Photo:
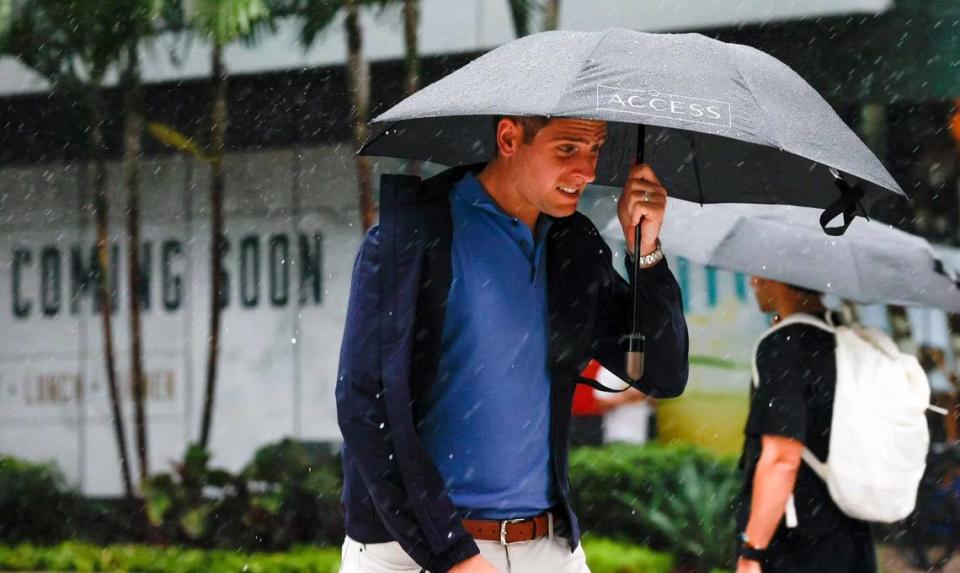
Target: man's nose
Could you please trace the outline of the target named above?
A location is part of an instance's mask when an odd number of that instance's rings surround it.
[[[588,184],[592,182],[596,179],[596,171],[597,157],[588,155],[579,159],[574,168],[574,175],[581,180],[584,184]]]

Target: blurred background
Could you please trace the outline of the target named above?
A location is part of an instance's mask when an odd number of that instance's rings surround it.
[[[337,501],[339,441],[333,391],[353,258],[365,230],[377,220],[377,177],[384,172],[434,173],[439,166],[354,157],[372,116],[503,42],[544,30],[597,30],[615,26],[651,32],[695,32],[765,50],[798,71],[872,148],[912,199],[879,207],[877,218],[936,243],[939,256],[960,266],[960,0],[592,0],[0,0],[0,509],[0,542],[89,538],[99,543],[130,540],[211,548],[285,549],[297,542],[336,545],[342,533]],[[756,309],[747,277],[673,258],[664,246],[682,289],[692,343],[691,381],[684,397],[641,407],[626,423],[659,445],[599,447],[605,437],[586,424],[575,440],[586,447],[572,461],[573,478],[586,484],[580,509],[599,536],[627,539],[671,553],[670,567],[728,565],[733,536],[721,522],[670,535],[637,519],[639,492],[657,488],[629,473],[691,471],[714,486],[732,477],[745,421],[753,344],[770,320]],[[960,354],[960,316],[928,310],[829,302],[865,324],[884,328],[928,370],[936,401],[953,410],[933,423],[936,442],[956,441],[957,358]],[[616,190],[598,187],[587,193],[580,206],[600,227],[615,214]],[[577,413],[600,429],[612,409],[581,395]],[[680,542],[693,535],[717,546],[717,556]],[[28,482],[52,496],[45,503],[23,496]],[[690,511],[721,503],[709,497],[690,499]]]

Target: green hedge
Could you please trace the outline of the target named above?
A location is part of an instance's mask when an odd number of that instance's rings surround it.
[[[171,473],[155,475],[145,486],[148,514],[162,542],[184,546],[253,552],[280,551],[296,545],[339,546],[343,536],[343,518],[339,508],[340,476],[339,459],[288,440],[260,449],[250,464],[237,474],[209,467],[209,454],[193,447]],[[733,567],[734,511],[732,506],[741,483],[732,459],[719,459],[700,448],[653,445],[642,446],[618,445],[574,450],[571,454],[570,475],[575,507],[588,540],[594,536],[616,540],[631,547],[644,546],[676,556],[680,566],[692,565],[704,573],[715,567]],[[89,502],[68,487],[54,467],[0,457],[0,538],[6,543],[30,542],[48,544],[70,539],[100,544],[132,542],[132,516],[119,507]],[[600,548],[600,559],[606,558],[607,552]]]
[[[668,552],[677,556],[681,564],[688,564],[705,573],[712,568],[732,568],[734,564],[735,512],[734,505],[741,481],[733,459],[720,459],[704,450],[690,446],[667,446],[651,444],[643,446],[619,445],[577,449],[571,453],[570,477],[575,506],[583,530],[593,534]]]
[[[290,439],[260,448],[250,463],[237,474],[210,465],[211,455],[207,450],[195,445],[188,448],[183,459],[172,472],[155,474],[143,484],[148,518],[166,541],[208,548],[239,549],[250,551],[281,551],[297,544],[338,545],[344,537],[343,517],[339,501],[342,481],[339,457]]]
[[[69,542],[51,547],[37,547],[24,544],[12,547],[0,546],[0,571],[100,571],[156,573],[165,572],[190,573],[335,573],[339,570],[340,553],[338,548],[313,548],[301,546],[284,553],[240,553],[228,551],[168,548],[128,545],[102,547],[76,542]],[[673,570],[674,560],[668,555],[603,539],[588,538],[584,542],[588,563],[593,573],[668,573]]]
[[[0,455],[0,538],[9,544],[27,541],[46,543],[55,542],[73,537],[86,530],[91,523],[97,520],[99,506],[83,497],[67,484],[62,474],[54,464],[34,463]]]
[[[262,573],[293,573],[297,572],[336,573],[339,567],[340,554],[338,549],[299,547],[287,553],[259,553],[246,554],[221,550],[203,550],[124,545],[102,547],[76,542],[67,542],[53,547],[36,547],[25,544],[11,547],[0,546],[0,569],[11,571],[111,571],[120,572],[133,571],[146,573],[165,572],[200,573],[235,573],[239,572]]]

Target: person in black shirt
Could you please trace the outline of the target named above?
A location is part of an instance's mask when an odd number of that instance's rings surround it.
[[[745,430],[745,442],[740,464],[745,479],[737,511],[738,539],[737,573],[817,572],[874,573],[877,569],[873,542],[868,524],[845,515],[833,502],[825,484],[800,458],[805,446],[820,460],[827,459],[836,380],[835,337],[829,332],[808,324],[791,324],[773,332],[760,343],[756,357],[758,384],[752,385],[750,410]],[[776,313],[775,322],[801,312],[824,321],[828,313],[817,292],[754,276],[751,282],[761,311]],[[784,517],[792,493],[798,522],[795,528],[787,527]]]

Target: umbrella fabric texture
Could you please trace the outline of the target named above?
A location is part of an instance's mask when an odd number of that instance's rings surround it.
[[[955,282],[956,274],[943,263],[926,240],[878,222],[864,221],[852,226],[843,237],[825,236],[819,227],[817,210],[798,207],[778,207],[754,205],[719,205],[706,208],[680,201],[669,203],[661,235],[665,252],[700,264],[762,277],[827,293],[862,303],[882,303],[936,308],[960,313],[960,289]],[[602,232],[609,239],[623,240],[619,222],[615,217]]]
[[[598,32],[555,31],[531,35],[499,47],[404,100],[373,120],[381,127],[360,152],[364,154],[424,160],[454,166],[488,161],[494,151],[494,117],[505,115],[572,117],[608,121],[608,137],[598,164],[597,184],[621,186],[637,151],[638,124],[645,124],[643,157],[652,164],[671,196],[701,203],[729,202],[779,204],[819,207],[837,205],[850,212],[858,203],[865,210],[889,193],[904,193],[870,150],[803,79],[780,61],[754,48],[716,41],[697,34],[654,34],[614,29]],[[840,175],[855,188],[844,194]]]

